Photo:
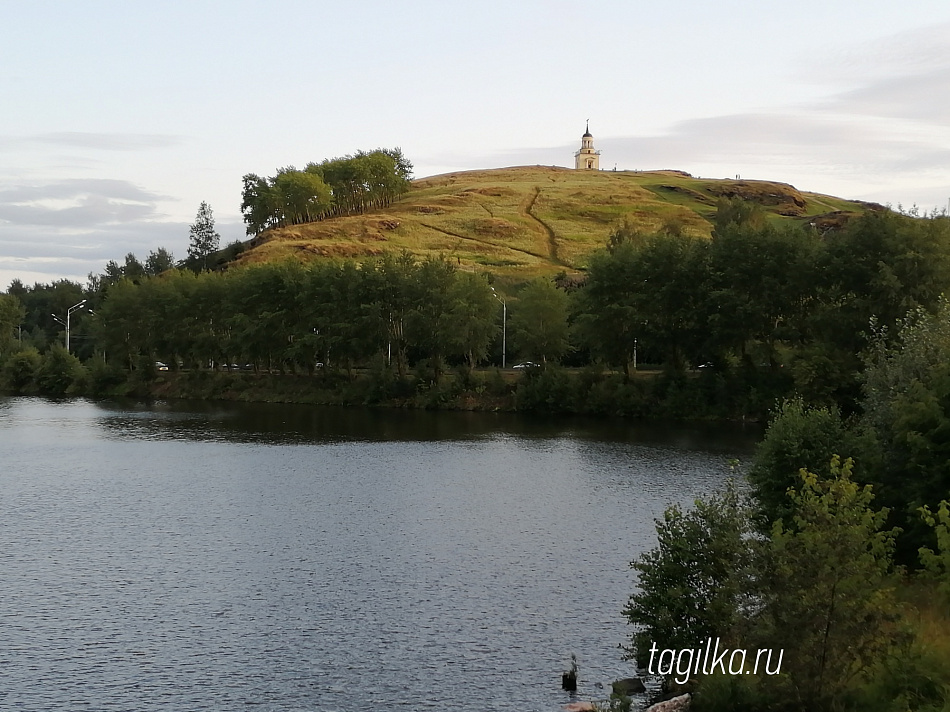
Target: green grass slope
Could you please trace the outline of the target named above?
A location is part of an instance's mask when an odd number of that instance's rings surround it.
[[[383,211],[266,231],[253,240],[238,262],[253,263],[295,256],[305,260],[323,257],[362,257],[406,249],[420,256],[443,255],[469,268],[484,268],[513,280],[562,271],[583,270],[590,252],[603,246],[613,228],[624,219],[648,233],[672,222],[687,234],[708,239],[719,196],[736,196],[762,205],[770,219],[778,223],[814,221],[830,225],[846,214],[864,211],[866,204],[800,191],[787,184],[764,181],[698,179],[678,171],[630,172],[589,172],[541,165],[452,173],[415,180],[409,194]]]

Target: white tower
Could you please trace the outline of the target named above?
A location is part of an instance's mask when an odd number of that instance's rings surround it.
[[[600,151],[595,150],[593,146],[593,137],[589,130],[589,119],[586,130],[582,137],[582,145],[579,151],[575,152],[575,169],[580,170],[599,170],[599,163]]]

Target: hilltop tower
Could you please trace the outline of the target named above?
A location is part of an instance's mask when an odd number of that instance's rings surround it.
[[[582,137],[582,144],[580,150],[575,153],[575,169],[580,170],[599,170],[599,163],[600,151],[594,149],[593,144],[593,137],[589,130],[589,121],[588,119],[586,130]]]

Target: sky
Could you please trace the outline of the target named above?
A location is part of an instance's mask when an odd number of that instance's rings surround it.
[[[588,118],[604,170],[680,169],[702,177],[776,180],[804,190],[925,210],[946,209],[950,200],[950,3],[945,0],[753,0],[650,2],[635,0],[572,2],[549,0],[282,2],[96,2],[0,2],[0,176],[0,290],[16,277],[28,284],[66,278],[80,281],[133,251],[141,260],[160,245],[185,258],[190,228],[202,200],[211,204],[223,243],[246,238],[240,211],[242,176],[382,147],[401,147],[419,177],[461,170],[532,164],[571,166]]]

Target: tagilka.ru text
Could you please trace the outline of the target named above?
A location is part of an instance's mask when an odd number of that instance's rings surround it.
[[[777,662],[773,670],[771,666],[773,649],[758,649],[753,656],[753,650],[723,648],[720,652],[720,638],[711,639],[705,640],[705,649],[701,646],[696,649],[666,649],[659,651],[655,642],[651,644],[648,671],[651,675],[671,676],[675,673],[674,681],[678,684],[683,684],[692,676],[700,674],[706,675],[713,674],[718,670],[721,674],[739,675],[744,674],[757,674],[761,671],[768,675],[776,675],[780,673],[784,650],[778,650]],[[654,672],[654,660],[657,664]]]

